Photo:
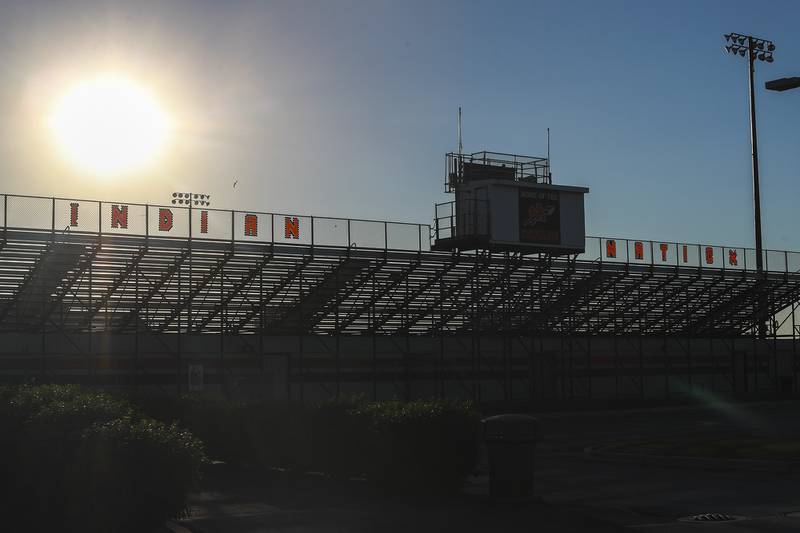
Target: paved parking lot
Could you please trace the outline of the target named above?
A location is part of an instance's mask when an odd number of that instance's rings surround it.
[[[193,531],[209,533],[286,532],[428,532],[549,531],[590,532],[651,531],[660,533],[694,531],[711,527],[716,532],[795,531],[800,529],[800,518],[790,514],[800,511],[800,475],[770,471],[647,465],[631,462],[599,460],[582,452],[587,446],[613,443],[621,440],[693,435],[747,435],[798,436],[800,432],[796,419],[800,404],[783,402],[745,405],[715,404],[706,408],[673,408],[573,414],[539,415],[545,437],[538,449],[536,473],[536,501],[522,505],[501,505],[488,502],[488,476],[473,476],[463,495],[452,499],[432,501],[389,498],[376,494],[366,483],[357,481],[339,482],[315,476],[293,476],[275,472],[259,474],[221,471],[207,479],[205,490],[192,497],[192,515],[181,523]],[[703,513],[723,513],[747,518],[739,521],[722,523],[681,523],[678,518]]]

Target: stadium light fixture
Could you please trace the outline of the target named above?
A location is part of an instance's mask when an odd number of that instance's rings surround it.
[[[748,62],[749,84],[749,103],[751,134],[753,189],[755,238],[756,250],[756,268],[759,276],[763,274],[763,248],[761,218],[760,195],[756,121],[754,75],[755,65],[756,60],[772,63],[775,45],[769,40],[736,33],[724,34],[726,41],[738,42],[739,46],[730,49],[726,48],[729,53],[738,54],[742,57],[747,56]],[[763,316],[758,316],[757,321],[757,329],[759,338],[765,338],[767,330],[766,321]],[[759,309],[763,311],[764,302],[759,302]],[[766,46],[766,52],[763,51]]]
[[[190,207],[210,207],[210,195],[207,194],[184,192],[172,192],[172,204],[177,205]]]
[[[800,77],[792,77],[788,78],[782,78],[774,80],[769,81],[764,84],[766,89],[779,92],[800,87]]]

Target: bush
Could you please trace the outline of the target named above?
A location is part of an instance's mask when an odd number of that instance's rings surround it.
[[[132,417],[135,413],[131,406],[117,398],[107,395],[75,388],[71,390],[50,388],[42,391],[25,390],[16,398],[16,404],[25,415],[24,427],[19,428],[20,446],[16,454],[20,474],[21,489],[33,506],[34,515],[48,516],[53,523],[58,523],[64,495],[74,489],[64,479],[66,468],[74,459],[76,450],[80,444],[82,431],[93,424],[107,422],[123,417]]]
[[[356,416],[365,417],[371,422],[372,436],[369,454],[368,478],[386,489],[403,491],[410,490],[452,490],[461,486],[465,477],[471,473],[477,464],[480,429],[480,420],[470,403],[433,400],[404,403],[396,401],[374,403],[363,406],[355,412]]]
[[[264,402],[247,405],[243,409],[243,442],[245,446],[241,453],[248,461],[263,467],[277,467],[305,471],[312,468],[312,433],[310,409],[304,405],[289,403],[270,403]]]
[[[129,396],[131,401],[150,417],[168,424],[176,423],[180,426],[190,431],[204,442],[209,457],[231,463],[241,463],[247,459],[245,452],[248,447],[244,440],[244,405],[230,400],[220,394],[206,393],[188,393],[177,396],[164,393],[142,393]]]
[[[206,461],[202,443],[190,433],[177,427],[152,420],[118,419],[93,426],[82,433],[81,444],[67,473],[67,484],[73,489],[66,494],[67,522],[80,527],[85,516],[92,516],[91,525],[84,524],[81,530],[88,533],[149,531],[164,521],[175,516],[186,507],[186,494],[200,480],[200,467]]]
[[[247,453],[257,464],[318,471],[340,478],[365,475],[369,480],[386,489],[417,492],[421,489],[440,491],[458,488],[477,465],[480,421],[471,404],[436,400],[404,403],[398,401],[367,403],[362,396],[336,398],[310,407],[287,404],[257,404],[244,407],[244,441],[250,443],[251,452]]]
[[[16,530],[103,531],[126,531],[130,520],[154,529],[164,518],[177,514],[184,506],[185,491],[197,478],[196,474],[202,460],[202,444],[189,434],[145,418],[123,399],[75,386],[48,385],[37,387],[25,386],[0,390],[0,445],[3,459],[0,483],[0,504],[6,524],[19,524]],[[158,486],[145,487],[143,480],[156,482]]]
[[[367,404],[363,396],[342,396],[316,405],[311,412],[311,469],[324,472],[334,477],[343,478],[363,475],[367,470],[368,451],[372,443],[372,434],[369,418],[360,414],[360,410]]]

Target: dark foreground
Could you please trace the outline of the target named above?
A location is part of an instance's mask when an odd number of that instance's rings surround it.
[[[472,487],[474,493],[445,497],[438,496],[402,497],[378,494],[363,481],[336,481],[313,475],[297,476],[279,472],[267,472],[256,475],[221,468],[207,480],[206,490],[192,496],[191,517],[180,522],[191,531],[207,533],[285,531],[298,532],[442,532],[530,531],[533,523],[552,531],[583,531],[614,532],[622,529],[599,518],[600,513],[565,505],[550,505],[538,499],[526,504],[494,504],[481,494],[483,479],[477,479]]]
[[[488,500],[488,480],[485,475],[473,476],[462,494],[447,498],[420,495],[416,498],[379,495],[363,481],[337,481],[309,474],[301,476],[280,472],[241,472],[219,465],[205,480],[203,490],[191,497],[191,515],[178,523],[192,531],[209,533],[290,532],[422,532],[557,531],[573,532],[650,531],[662,533],[713,528],[715,532],[800,531],[800,518],[791,516],[800,509],[800,473],[741,469],[733,462],[730,468],[648,464],[615,461],[589,457],[583,451],[586,446],[609,444],[628,439],[667,438],[671,435],[799,435],[798,403],[784,402],[742,406],[715,405],[705,408],[679,408],[603,413],[544,415],[541,419],[546,438],[539,447],[536,486],[537,498],[528,504],[495,504]],[[678,522],[677,518],[700,513],[725,513],[746,518],[737,522],[699,524]]]

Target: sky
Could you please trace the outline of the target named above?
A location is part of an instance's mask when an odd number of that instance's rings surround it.
[[[444,191],[444,154],[457,148],[456,109],[462,106],[464,149],[469,152],[487,150],[534,155],[546,154],[546,127],[551,129],[553,183],[590,187],[586,200],[587,235],[748,246],[754,245],[746,59],[724,54],[725,32],[747,33],[776,42],[775,63],[757,63],[757,99],[764,238],[766,248],[800,250],[795,204],[800,200],[800,89],[779,93],[763,90],[765,80],[800,75],[800,38],[796,31],[800,2],[674,1],[451,2],[445,1],[157,1],[0,1],[0,192],[168,204],[173,190],[211,193],[214,208],[431,223],[434,203],[452,199]],[[108,70],[124,72],[156,94],[175,123],[175,132],[159,158],[144,169],[120,176],[100,178],[84,172],[59,156],[43,119],[69,85]]]

